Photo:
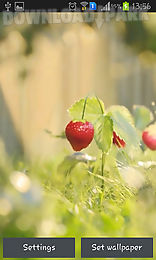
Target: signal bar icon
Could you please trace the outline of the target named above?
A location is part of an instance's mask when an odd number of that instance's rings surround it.
[[[110,11],[111,9],[111,3],[109,2],[100,10],[103,11]]]
[[[80,3],[82,6],[82,11],[85,11],[86,9],[87,4],[88,6],[88,2],[85,1]]]

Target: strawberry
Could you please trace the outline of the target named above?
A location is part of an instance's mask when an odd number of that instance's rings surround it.
[[[143,141],[149,149],[154,150],[156,150],[156,123],[154,124],[153,124],[148,127],[143,131],[142,135],[142,139]]]
[[[126,144],[125,141],[118,136],[114,130],[113,133],[113,144],[117,145],[119,148],[124,148]]]
[[[66,136],[72,147],[75,151],[80,151],[85,148],[90,144],[93,139],[94,135],[94,129],[93,125],[89,122],[83,122],[79,121],[75,122],[72,121],[68,123],[65,130]]]

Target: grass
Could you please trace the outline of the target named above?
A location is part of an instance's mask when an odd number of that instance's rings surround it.
[[[1,177],[0,184],[1,188],[0,199],[0,223],[1,237],[13,236],[14,237],[34,237],[38,236],[43,237],[48,236],[53,237],[57,236],[76,237],[76,259],[80,259],[80,238],[84,236],[91,236],[95,237],[102,236],[126,236],[131,237],[150,236],[154,236],[156,232],[156,226],[155,222],[156,214],[156,195],[155,166],[146,167],[148,165],[138,166],[138,161],[154,161],[156,157],[156,153],[148,150],[144,152],[140,151],[135,152],[135,158],[129,155],[125,160],[123,152],[112,147],[111,152],[107,156],[104,168],[104,177],[101,176],[101,158],[97,151],[97,158],[96,162],[77,162],[70,157],[71,153],[66,151],[49,161],[44,162],[38,161],[31,163],[27,163],[20,161],[12,163],[8,160],[1,162]],[[11,179],[15,171],[23,171],[23,169],[28,169],[27,176],[31,184],[29,188],[25,193],[18,190],[15,183],[11,183]],[[8,210],[2,210],[7,204]],[[104,182],[104,188],[101,186]]]

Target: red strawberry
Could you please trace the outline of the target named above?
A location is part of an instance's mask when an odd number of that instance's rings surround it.
[[[113,144],[117,145],[120,149],[121,148],[125,147],[126,144],[125,141],[118,136],[114,130],[113,132]]]
[[[154,124],[153,124],[148,127],[143,131],[142,135],[142,139],[143,141],[149,149],[154,150],[156,150],[156,123]]]
[[[65,131],[66,135],[66,136],[68,140],[72,146],[72,147],[75,151],[79,151],[85,148],[90,144],[93,139],[94,135],[94,129],[93,125],[89,122],[86,121],[85,123],[80,121],[75,122],[71,121],[66,127]]]

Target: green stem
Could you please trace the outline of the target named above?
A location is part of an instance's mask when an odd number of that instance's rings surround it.
[[[101,170],[101,174],[103,178],[104,176],[104,172],[105,160],[106,156],[105,152],[102,152],[102,157]],[[104,188],[104,178],[102,181],[102,186],[101,187],[103,191]]]
[[[105,159],[106,155],[105,152],[102,152],[102,156],[101,169],[101,174],[103,178],[104,176],[104,171]],[[98,97],[96,95],[96,98],[99,104],[101,111],[102,115],[104,115],[104,111],[100,101]],[[104,178],[102,181],[101,189],[104,190]]]
[[[104,114],[104,111],[100,101],[98,97],[96,95],[96,98],[99,104],[102,114]]]
[[[85,111],[88,97],[88,95],[85,99],[82,113],[82,121],[84,119]]]

